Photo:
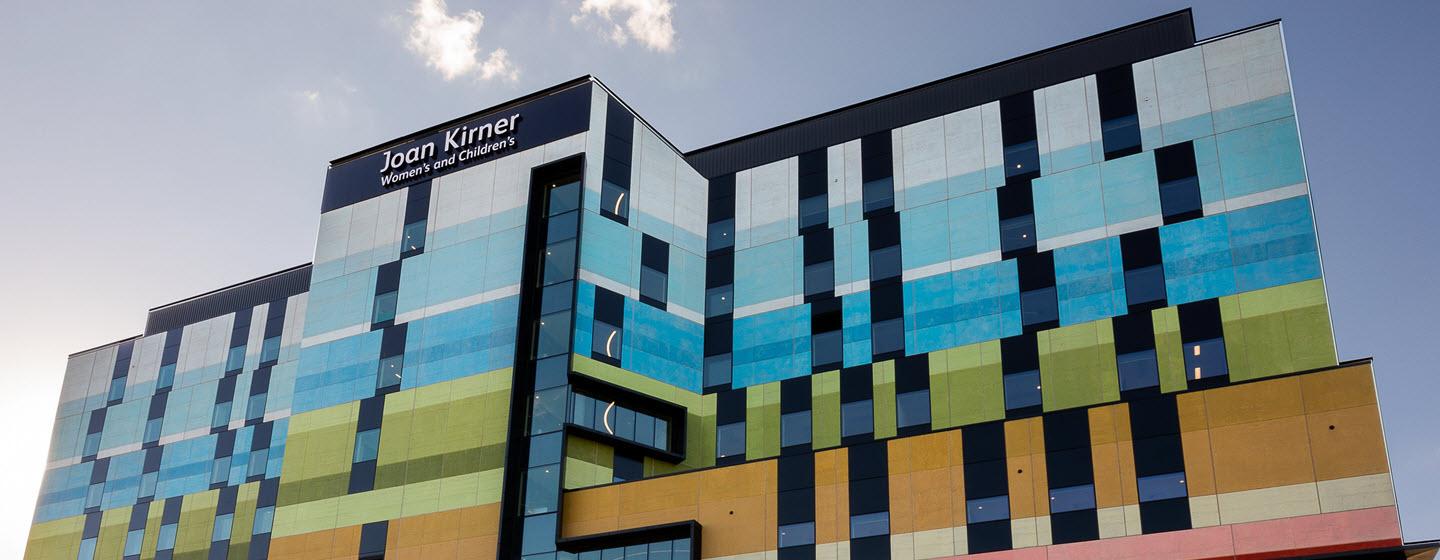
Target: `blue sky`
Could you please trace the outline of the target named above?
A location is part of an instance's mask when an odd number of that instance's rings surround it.
[[[0,424],[9,428],[0,464],[0,556],[20,556],[42,469],[66,354],[140,333],[148,308],[310,260],[327,160],[579,75],[596,74],[682,150],[712,143],[1189,6],[1175,1],[988,3],[728,2],[673,0],[545,0],[513,2],[411,0],[284,3],[39,3],[9,7],[0,24],[0,190],[0,231],[10,243],[0,284],[9,318],[0,322]],[[1437,22],[1440,2],[1195,2],[1196,33],[1202,38],[1282,17],[1341,359],[1373,356],[1407,540],[1440,537],[1440,446],[1435,442],[1437,378],[1426,356],[1440,309],[1434,294],[1437,193],[1427,169],[1436,152]]]

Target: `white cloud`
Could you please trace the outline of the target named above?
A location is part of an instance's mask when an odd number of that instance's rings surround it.
[[[609,30],[601,29],[611,41],[622,46],[632,39],[655,51],[668,52],[673,50],[675,33],[672,20],[673,3],[669,0],[582,0],[578,14],[572,15],[571,22],[580,25],[588,16],[593,15],[602,20]],[[625,18],[620,23],[617,18]]]
[[[477,37],[484,24],[484,15],[475,10],[467,10],[457,16],[450,16],[445,0],[417,0],[411,10],[414,20],[411,26],[408,44],[409,48],[424,57],[427,65],[437,69],[446,81],[472,73],[483,79],[501,78],[512,81],[518,79],[518,69],[509,59],[505,49],[495,49],[484,62],[480,58]]]
[[[311,90],[307,90],[301,93],[309,102],[314,103],[318,102],[320,95],[320,91]]]

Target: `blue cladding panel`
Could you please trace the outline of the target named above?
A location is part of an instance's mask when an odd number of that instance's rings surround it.
[[[836,286],[843,286],[850,283],[868,279],[868,222],[862,221],[839,226],[834,229]]]
[[[638,257],[633,250],[640,237],[639,232],[629,229],[615,221],[597,215],[586,214],[581,233],[580,268],[600,275],[612,281],[637,290],[638,286],[631,278],[638,276]]]
[[[702,316],[704,312],[704,292],[705,260],[699,256],[672,245],[670,249],[670,256],[668,280],[668,298],[670,305],[682,307]]]
[[[1174,305],[1233,294],[1235,290],[1235,278],[1233,273],[1228,228],[1228,215],[1221,214],[1164,226],[1160,228],[1161,247],[1165,272],[1168,303]]]
[[[959,259],[1000,251],[998,210],[995,190],[986,190],[960,197],[950,199],[948,203],[950,258]],[[939,227],[939,223],[932,227]]]
[[[1101,191],[1100,168],[1096,164],[1036,179],[1032,182],[1037,236],[1038,240],[1048,240],[1067,235],[1105,226],[1105,214]]]
[[[1228,131],[1256,124],[1268,122],[1294,115],[1292,96],[1288,93],[1278,95],[1246,103],[1233,107],[1214,112],[1215,131],[1222,132]]]
[[[1214,136],[1208,136],[1194,141],[1193,145],[1197,169],[1197,175],[1202,203],[1207,205],[1224,202],[1225,195],[1221,176],[1220,163]]]
[[[590,355],[592,341],[594,314],[595,310],[594,305],[596,289],[594,285],[582,281],[578,282],[575,306],[575,314],[574,337],[572,351],[577,354],[585,356]]]
[[[777,310],[734,320],[733,387],[737,388],[808,375],[811,371],[810,332],[810,307],[808,304]]]
[[[842,301],[843,326],[842,330],[843,352],[843,367],[851,367],[870,363],[873,354],[872,349],[870,323],[870,293],[866,291],[843,296]]]
[[[361,399],[373,395],[375,386],[382,331],[373,331],[302,349],[295,386],[292,413],[296,414]],[[417,336],[417,325],[412,323],[409,337]],[[407,356],[406,370],[409,370],[411,357]]]
[[[1255,290],[1318,278],[1321,274],[1320,262],[1308,195],[1235,211],[1229,214],[1230,235],[1237,291],[1242,292]]]
[[[796,295],[796,280],[800,278],[801,266],[800,238],[791,238],[740,251],[735,252],[735,304],[737,308]]]
[[[515,343],[519,301],[518,296],[511,296],[410,322],[407,334],[403,375],[401,387],[407,389],[446,381],[508,367],[514,363]],[[372,370],[367,381],[374,387],[374,370]]]
[[[1143,152],[1102,163],[1101,172],[1103,183],[1104,212],[1107,223],[1113,225],[1161,215],[1157,176],[1153,152]]]
[[[905,284],[907,352],[911,354],[936,350],[1014,335],[1020,332],[1018,277],[1014,260],[1006,260],[912,281]]]
[[[702,374],[703,326],[645,304],[630,299],[626,304],[622,359],[622,367],[668,384],[697,393],[702,391]]]
[[[374,293],[377,269],[373,268],[343,276],[313,283],[310,289],[306,311],[304,332],[306,336],[313,336],[369,322]]]
[[[1060,321],[1062,325],[1078,324],[1123,314],[1126,312],[1123,265],[1119,237],[1111,237],[1073,246],[1058,248],[1054,251],[1054,258]]]
[[[1221,134],[1216,137],[1224,190],[1228,199],[1304,182],[1305,176],[1295,119],[1291,117],[1244,128]]]
[[[947,262],[949,258],[949,216],[947,204],[937,203],[904,210],[900,214],[903,266],[906,271],[930,265]]]

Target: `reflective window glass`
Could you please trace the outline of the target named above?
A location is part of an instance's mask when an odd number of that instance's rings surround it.
[[[704,383],[706,387],[713,387],[727,385],[731,382],[732,366],[732,354],[727,353],[722,355],[710,356],[706,356],[703,363],[704,371]]]
[[[101,435],[100,431],[95,433],[87,434],[83,448],[82,456],[95,456],[98,452],[101,440]]]
[[[727,457],[745,454],[745,422],[736,422],[717,427],[717,445],[716,449],[717,457]]]
[[[262,417],[265,411],[266,400],[268,393],[261,393],[252,395],[248,398],[245,417],[248,419],[258,419]]]
[[[613,217],[624,218],[628,217],[628,208],[629,204],[628,195],[628,191],[608,181],[602,182],[601,203],[601,214]]]
[[[139,494],[140,497],[149,497],[154,495],[158,478],[158,472],[142,473]]]
[[[103,483],[93,483],[95,484],[90,484],[87,490],[84,508],[95,508],[100,506],[103,495]]]
[[[273,524],[274,512],[274,506],[261,507],[256,509],[253,524],[252,534],[258,535],[271,532]]]
[[[548,214],[552,216],[566,212],[578,210],[580,205],[581,183],[577,182],[573,182],[553,187],[550,191],[549,205]]]
[[[1000,238],[1002,251],[1008,252],[1036,246],[1036,240],[1034,218],[1034,214],[1024,214],[1026,215],[1000,220]]]
[[[536,362],[536,371],[535,390],[541,390],[565,384],[568,380],[569,360],[568,354],[554,357],[542,359]]]
[[[898,244],[886,247],[874,249],[870,252],[871,280],[878,280],[899,277],[902,271],[901,249]]]
[[[640,291],[642,296],[663,303],[667,301],[667,291],[668,275],[648,267],[641,266]]]
[[[157,536],[157,550],[170,550],[174,548],[176,540],[178,525],[177,523],[171,523],[162,525]]]
[[[538,392],[534,395],[531,424],[531,436],[559,430],[565,418],[567,399],[567,387],[558,387]]]
[[[634,412],[634,433],[633,440],[644,445],[657,447],[654,442],[654,428],[656,419],[652,416],[638,412]]]
[[[372,319],[372,323],[380,323],[388,321],[393,321],[395,317],[398,298],[398,291],[392,291],[376,295],[375,299]]]
[[[814,295],[832,291],[834,287],[834,261],[825,261],[820,263],[809,265],[804,268],[804,283],[805,295]]]
[[[997,496],[995,497],[967,500],[967,519],[970,524],[1007,519],[1009,518],[1009,508],[1008,496]]]
[[[1133,352],[1117,356],[1117,366],[1121,391],[1157,386],[1159,384],[1157,359],[1154,350],[1146,350]]]
[[[872,323],[872,349],[875,355],[880,355],[904,350],[904,320],[899,318]]]
[[[358,432],[355,438],[353,457],[352,462],[357,463],[374,460],[377,458],[380,439],[380,432],[379,428]]]
[[[868,399],[860,401],[845,403],[841,405],[842,436],[849,437],[873,432],[873,401]]]
[[[266,470],[268,458],[269,448],[265,448],[250,452],[246,477],[254,477],[264,475]]]
[[[708,224],[707,241],[707,251],[713,251],[726,248],[733,247],[735,222],[732,218]]]
[[[811,339],[812,364],[817,367],[839,366],[843,359],[843,345],[842,332],[838,330],[814,334]]]
[[[706,317],[713,317],[733,312],[733,285],[727,284],[720,287],[707,289],[706,294]]]
[[[427,224],[427,220],[420,220],[405,225],[403,230],[402,251],[406,252],[411,251],[417,251],[423,249],[425,245]]]
[[[666,420],[657,418],[655,421],[655,430],[653,436],[653,441],[652,445],[656,448],[670,450],[668,423]]]
[[[559,473],[559,464],[554,464],[532,468],[527,471],[526,476],[525,515],[554,512],[557,508],[560,488]]]
[[[574,286],[574,282],[565,282],[548,286],[543,289],[541,301],[541,308],[540,312],[542,316],[571,309],[572,305]]]
[[[213,527],[212,534],[212,542],[217,542],[227,540],[231,537],[231,533],[233,526],[233,514],[225,514],[216,516]]]
[[[592,354],[619,360],[621,356],[623,338],[621,328],[599,321],[595,321],[592,334]]]
[[[528,462],[529,466],[536,466],[559,463],[562,457],[563,432],[555,432],[532,437],[530,443]]]
[[[144,533],[144,529],[138,529],[127,532],[123,553],[124,556],[136,556],[140,554],[143,542]]]
[[[148,419],[145,426],[143,442],[149,443],[150,442],[157,442],[161,434],[163,418]]]
[[[377,388],[385,388],[398,385],[401,383],[403,375],[403,362],[404,356],[402,354],[384,358],[380,360],[377,370]]]
[[[893,206],[894,191],[893,186],[893,177],[886,177],[863,183],[862,188],[863,211],[869,212]]]
[[[1188,495],[1185,482],[1185,472],[1175,472],[1138,478],[1137,482],[1139,498],[1143,502],[1184,497]]]
[[[578,232],[579,212],[568,212],[562,214],[551,216],[547,222],[546,244],[551,244],[562,240],[574,238]]]
[[[1052,286],[1020,293],[1020,300],[1022,316],[1022,324],[1031,325],[1058,320],[1058,305],[1056,297],[1056,288]]]
[[[161,366],[157,378],[157,390],[171,387],[173,383],[176,369],[176,364],[167,364]]]
[[[576,241],[572,239],[551,244],[546,247],[546,256],[544,260],[544,276],[543,280],[546,285],[573,279],[575,268]]]
[[[898,394],[896,405],[898,427],[908,427],[928,424],[931,418],[930,411],[930,396],[928,390],[918,390]]]
[[[1132,305],[1157,301],[1163,301],[1166,297],[1165,283],[1163,266],[1158,264],[1125,271],[1124,281],[1127,304]]]
[[[1190,215],[1197,216],[1202,213],[1203,205],[1199,187],[1198,177],[1193,176],[1180,179],[1162,182],[1159,186],[1162,215],[1167,218],[1172,218]]]
[[[281,344],[281,337],[277,335],[263,340],[260,361],[264,363],[274,362],[278,360]]]
[[[778,547],[783,548],[815,544],[815,526],[814,522],[805,522],[793,524],[783,525],[778,527]],[[888,533],[888,525],[886,530]]]
[[[226,371],[228,372],[242,369],[244,365],[245,355],[245,345],[230,348],[226,364]]]
[[[822,194],[801,199],[799,202],[799,228],[803,230],[810,227],[826,225],[828,221],[828,205],[826,195]]]
[[[89,538],[83,539],[80,544],[77,555],[77,560],[93,560],[96,551],[97,539],[93,537]]]
[[[229,478],[229,472],[232,459],[231,455],[213,460],[210,484],[217,484],[225,483]]]
[[[806,410],[783,414],[781,418],[781,429],[782,447],[797,445],[810,444],[812,435],[811,411]]]
[[[523,533],[521,547],[522,554],[526,555],[551,552],[555,551],[556,525],[557,514],[550,513],[541,515],[526,517],[523,524]]]
[[[889,521],[888,512],[877,512],[851,516],[850,523],[850,539],[856,539],[889,534]]]
[[[1184,360],[1187,374],[1192,379],[1200,379],[1228,375],[1228,366],[1226,360],[1226,353],[1223,338],[1213,338],[1207,340],[1185,343],[1183,350]]]
[[[1005,169],[1006,177],[1010,177],[1039,171],[1039,160],[1038,145],[1036,141],[1020,142],[1003,147],[1003,158],[1006,164]]]
[[[118,401],[123,400],[125,391],[127,378],[122,376],[122,377],[112,379],[107,397],[108,401]]]
[[[1050,512],[1055,513],[1061,513],[1095,508],[1094,485],[1086,484],[1082,485],[1051,489],[1049,497],[1050,501]]]
[[[1042,402],[1040,371],[1036,370],[1003,375],[1003,380],[1006,409],[1011,410],[1039,406]]]
[[[540,317],[537,326],[536,357],[541,358],[569,353],[569,342],[571,330],[570,325],[570,311],[566,310]]]
[[[211,425],[212,428],[221,428],[227,426],[231,418],[232,408],[232,401],[227,400],[223,402],[217,403],[213,406]]]

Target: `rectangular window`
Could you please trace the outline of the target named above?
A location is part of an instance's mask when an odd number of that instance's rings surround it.
[[[1009,519],[1008,496],[1001,495],[993,497],[967,500],[966,506],[968,523],[972,524]]]
[[[395,320],[398,297],[398,291],[391,291],[376,295],[374,301],[374,309],[372,319],[372,323],[378,324]]]
[[[901,249],[898,244],[886,247],[876,248],[870,252],[871,280],[881,280],[901,276],[902,270]]]
[[[157,551],[172,550],[176,544],[176,540],[178,527],[178,523],[170,523],[161,525],[157,538]]]
[[[643,235],[641,249],[640,291],[641,301],[663,309],[667,301],[669,261],[669,245],[657,238],[647,235]]]
[[[603,356],[617,361],[621,359],[622,341],[622,332],[620,328],[597,320],[594,324],[592,339],[592,354],[598,357]]]
[[[142,473],[139,494],[140,497],[149,497],[154,496],[158,479],[158,472],[153,472]]]
[[[1015,410],[1042,405],[1042,399],[1040,373],[1037,369],[1028,371],[1003,375],[1006,410]]]
[[[212,533],[212,542],[218,542],[230,539],[233,526],[233,514],[227,514],[219,515],[215,517]]]
[[[651,268],[642,266],[640,278],[640,292],[642,300],[662,307],[667,300],[667,292],[668,274]]]
[[[536,342],[536,358],[541,358],[568,353],[570,348],[569,340],[571,331],[570,324],[571,311],[566,310],[540,317],[537,325]]]
[[[277,335],[267,338],[262,341],[262,347],[260,361],[262,363],[272,363],[278,361],[281,343],[281,337]]]
[[[377,428],[358,432],[355,438],[354,448],[352,462],[357,463],[374,460],[378,457],[378,451],[380,439],[380,430]]]
[[[101,433],[99,432],[87,434],[85,439],[82,456],[95,456],[98,452],[101,441]]]
[[[1224,342],[1223,338],[1212,338],[1195,342],[1187,342],[1184,346],[1184,359],[1186,370],[1191,379],[1200,379],[1224,376],[1228,374]]]
[[[274,506],[261,507],[256,509],[253,523],[252,534],[257,535],[268,533],[272,530],[274,515]]]
[[[568,393],[567,387],[557,387],[535,393],[531,413],[531,428],[530,435],[538,435],[559,430],[562,426],[565,419]]]
[[[903,319],[892,319],[872,323],[872,348],[873,354],[878,356],[904,350],[904,326]]]
[[[856,515],[852,515],[850,521],[850,539],[856,539],[889,534],[889,520],[888,511]]]
[[[1124,280],[1127,304],[1134,305],[1165,300],[1166,295],[1163,266],[1158,264],[1125,271]]]
[[[263,417],[265,410],[268,393],[261,393],[253,395],[248,398],[246,410],[246,419],[249,420],[259,419]]]
[[[720,287],[706,289],[706,317],[715,317],[721,315],[733,313],[733,284],[727,284]]]
[[[843,344],[842,331],[838,330],[832,330],[812,334],[812,363],[816,368],[825,369],[838,367],[843,359]]]
[[[711,387],[724,386],[730,384],[732,379],[732,353],[726,353],[720,355],[706,356],[703,363],[704,371],[704,384],[706,388]]]
[[[1137,478],[1138,493],[1141,502],[1146,502],[1184,497],[1188,495],[1185,483],[1185,472],[1173,472]]]
[[[811,296],[826,293],[834,290],[834,261],[825,261],[820,263],[804,266],[804,292],[806,296]]]
[[[868,399],[859,401],[845,403],[841,404],[842,436],[847,437],[867,434],[873,432],[873,400]]]
[[[125,391],[127,378],[124,376],[112,379],[107,397],[109,402],[118,402],[123,400]]]
[[[382,358],[379,362],[377,370],[377,388],[386,388],[399,385],[403,376],[403,363],[404,355],[398,355]]]
[[[580,182],[572,182],[553,187],[550,191],[548,215],[553,216],[572,211],[578,210],[580,206],[580,200],[581,186]]]
[[[815,522],[805,522],[778,526],[778,548],[785,548],[799,546],[811,545],[815,544]],[[888,533],[888,525],[886,530]]]
[[[161,434],[163,419],[163,418],[155,418],[147,420],[145,427],[143,442],[148,443],[157,442]]]
[[[212,471],[210,480],[210,484],[221,484],[227,482],[229,478],[229,473],[232,459],[232,455],[214,459],[212,466]]]
[[[144,534],[144,528],[132,530],[127,533],[122,555],[127,557],[140,555],[142,547]]]
[[[257,477],[265,474],[267,467],[269,448],[256,450],[251,452],[249,456],[249,460],[246,477]]]
[[[885,177],[883,178],[864,182],[862,188],[863,210],[867,213],[893,207],[894,190],[893,185],[893,177]]]
[[[726,457],[743,455],[745,451],[745,422],[737,422],[717,427],[717,445],[716,449],[717,457]]]
[[[573,280],[575,268],[576,241],[572,239],[567,240],[547,245],[544,262],[543,281],[546,285]]]
[[[246,347],[242,345],[230,348],[226,364],[226,372],[233,372],[243,369],[245,358]]]
[[[1000,221],[1000,227],[1001,245],[1005,253],[1036,247],[1034,215],[1029,213],[1025,215],[1006,219]]]
[[[803,231],[812,227],[826,226],[828,222],[828,205],[826,195],[822,194],[799,199],[799,229]]]
[[[781,418],[781,431],[782,447],[810,444],[812,436],[812,423],[811,410],[801,411],[783,414]]]
[[[734,218],[728,218],[717,222],[713,222],[708,225],[707,236],[707,251],[716,251],[733,247],[734,243],[734,234],[735,222]]]
[[[1194,147],[1190,141],[1156,149],[1154,154],[1163,220],[1166,225],[1203,217],[1203,202],[1200,192]]]
[[[403,231],[402,252],[413,252],[423,250],[426,240],[427,220],[421,220],[404,225]]]
[[[212,410],[212,416],[211,425],[212,429],[218,429],[225,428],[228,424],[230,420],[232,411],[232,401],[228,400],[227,401],[216,403]]]
[[[77,560],[93,560],[96,551],[97,539],[98,538],[93,537],[89,538],[86,538],[81,541],[77,556]]]
[[[603,180],[601,192],[601,213],[607,217],[618,218],[623,224],[628,217],[628,191],[620,186]]]
[[[897,426],[901,428],[910,427],[927,424],[931,421],[930,398],[929,390],[917,390],[898,394],[896,403],[897,419]]]
[[[1102,133],[1102,142],[1106,161],[1141,152],[1141,142],[1133,71],[1130,65],[1123,65],[1096,73],[1096,82]]]
[[[101,504],[103,496],[103,490],[104,484],[103,482],[90,484],[87,490],[84,508],[98,508]]]
[[[1117,367],[1119,375],[1120,389],[1124,391],[1159,386],[1158,371],[1158,363],[1154,349],[1128,353],[1117,356]]]
[[[559,464],[536,467],[529,469],[526,474],[525,499],[525,515],[531,515],[554,512],[558,507],[560,483],[559,476]]]
[[[1050,286],[1020,293],[1020,301],[1022,317],[1022,324],[1027,326],[1041,324],[1058,320],[1058,305],[1055,286]]]
[[[1096,509],[1095,501],[1094,488],[1092,484],[1086,484],[1060,488],[1054,488],[1050,490],[1050,510],[1052,514],[1091,509]]]
[[[173,384],[176,368],[176,364],[172,363],[161,366],[157,378],[157,390],[166,389],[170,388]]]
[[[524,518],[521,554],[527,556],[533,554],[555,552],[555,543],[557,514],[551,513],[533,516]]]

